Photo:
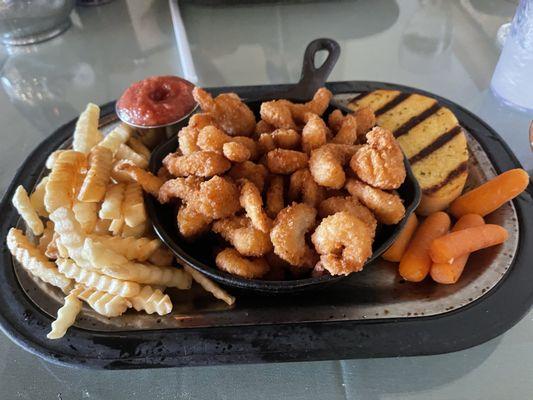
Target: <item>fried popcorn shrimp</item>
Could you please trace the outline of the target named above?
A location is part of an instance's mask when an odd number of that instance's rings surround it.
[[[286,100],[273,100],[275,101],[263,102],[260,108],[260,113],[262,120],[276,128],[291,129],[296,129],[297,127],[294,121],[291,109],[291,103]]]
[[[155,176],[150,172],[143,169],[135,165],[128,162],[126,162],[116,166],[118,170],[124,172],[129,175],[132,179],[140,185],[144,191],[156,197],[158,196],[159,190],[161,186],[164,182],[160,177]]]
[[[228,173],[228,175],[236,181],[243,178],[247,179],[256,185],[257,188],[262,192],[264,187],[266,176],[267,178],[268,172],[264,165],[254,163],[250,161],[245,161],[245,162],[236,164],[232,167]]]
[[[317,184],[314,180],[308,168],[304,168],[295,172],[291,175],[288,194],[290,201],[300,201],[311,206],[316,208],[320,202],[325,198],[325,189]]]
[[[344,115],[343,115],[341,110],[337,109],[336,109],[328,115],[328,127],[335,133],[339,131],[342,125],[344,119]]]
[[[272,250],[272,244],[268,233],[263,232],[255,228],[249,218],[242,216],[235,216],[216,221],[213,225],[213,232],[220,234],[224,239],[234,246],[239,253],[244,256],[259,257],[264,255]]]
[[[357,123],[357,117],[353,114],[347,114],[343,119],[340,127],[336,135],[332,140],[333,143],[347,144],[352,145],[356,143],[358,134]]]
[[[235,136],[232,138],[232,142],[240,144],[246,147],[250,153],[250,155],[249,159],[254,160],[258,157],[259,153],[258,145],[256,143],[252,138],[241,136]]]
[[[160,188],[158,196],[158,199],[160,203],[164,204],[168,202],[173,198],[179,198],[185,201],[192,201],[200,188],[200,184],[204,181],[200,178],[195,176],[190,176],[186,178],[177,178],[166,181]]]
[[[187,205],[182,205],[179,209],[177,215],[177,224],[180,234],[186,239],[191,240],[196,238],[209,230],[212,219],[195,210],[194,207]]]
[[[89,152],[89,169],[85,177],[77,198],[79,201],[88,202],[99,202],[104,198],[107,184],[109,181],[113,164],[113,154],[108,148],[100,146],[96,146]]]
[[[207,126],[212,126],[219,127],[216,121],[211,114],[207,113],[196,113],[191,116],[189,120],[188,127],[193,129],[200,130]]]
[[[325,112],[329,105],[329,103],[333,95],[331,91],[324,87],[317,89],[314,95],[312,100],[304,104],[309,110],[309,111],[319,116],[321,116]]]
[[[376,118],[374,113],[370,107],[360,107],[355,113],[357,121],[357,132],[358,136],[364,135],[366,133],[375,126],[376,122]]]
[[[263,209],[263,203],[260,191],[252,182],[246,179],[242,179],[240,182],[240,199],[239,197],[240,204],[245,210],[247,215],[250,219],[253,226],[257,229],[265,233],[269,232],[272,225],[272,222]]]
[[[200,150],[200,148],[197,144],[197,140],[199,135],[200,130],[197,128],[195,128],[188,126],[181,129],[178,133],[178,138],[179,148],[182,154],[182,155],[186,156]]]
[[[256,135],[260,135],[264,133],[270,133],[274,131],[275,129],[275,127],[263,120],[261,120],[257,122],[255,131]]]
[[[308,158],[307,154],[298,151],[282,149],[276,149],[269,152],[266,159],[268,169],[273,173],[278,174],[284,174],[286,175],[291,174],[297,170],[306,167],[308,163]]]
[[[231,93],[219,94],[214,100],[211,95],[199,87],[195,87],[193,91],[194,98],[199,104],[202,110],[208,113],[225,132],[232,136],[249,136],[254,132],[256,124],[255,117],[253,113],[246,104],[242,102],[238,95]]]
[[[306,123],[302,131],[302,148],[304,152],[309,153],[314,149],[319,148],[327,142],[328,129],[324,121],[318,115],[311,113],[306,113]]]
[[[243,258],[237,250],[230,248],[226,248],[226,249],[217,254],[215,262],[218,268],[223,271],[246,278],[251,279],[261,278],[263,276],[268,272],[270,268],[266,261],[262,258],[251,259]]]
[[[259,136],[259,137],[257,141],[260,153],[265,154],[275,149],[276,148],[276,144],[274,140],[274,139],[270,133],[264,133]]]
[[[61,153],[55,163],[49,176],[45,191],[44,202],[47,212],[50,213],[60,207],[71,207],[74,196],[74,190],[79,171],[85,165],[86,159],[84,154],[73,150],[68,150]]]
[[[34,234],[38,236],[43,234],[44,229],[44,225],[42,221],[39,217],[36,211],[33,207],[31,203],[30,199],[26,191],[23,186],[19,185],[16,190],[12,199],[12,204],[17,210],[19,214]]]
[[[270,237],[274,247],[274,252],[280,257],[294,266],[305,266],[311,268],[313,267],[314,252],[306,243],[305,234],[315,226],[316,209],[306,204],[294,203],[281,211],[277,216],[270,234]]]
[[[368,144],[362,146],[351,159],[350,166],[361,180],[377,188],[388,190],[399,188],[405,179],[406,175],[402,150],[394,137],[390,131],[377,126],[366,135]]]
[[[342,211],[348,212],[353,214],[367,224],[373,237],[377,226],[377,222],[372,212],[358,201],[355,197],[351,196],[341,197],[343,196],[333,196],[335,197],[330,197],[322,201],[318,207],[318,211],[319,217],[324,218],[326,217]]]
[[[319,148],[312,151],[309,162],[309,169],[314,179],[319,185],[331,188],[338,189],[342,188],[346,179],[346,175],[343,166],[347,163],[350,158],[356,151],[358,147],[356,146],[337,144],[326,144]]]
[[[242,142],[234,140],[233,138],[214,126],[206,126],[199,132],[196,144],[201,150],[215,152],[224,155],[229,160],[235,162],[242,162],[248,160],[252,154],[248,147],[254,148],[255,144],[252,139],[245,137],[240,137],[238,138],[245,139],[246,145]]]
[[[321,255],[320,258],[321,265],[333,275],[347,275],[353,272],[357,272],[361,270],[365,262],[372,255],[372,236],[367,225],[352,213],[342,211],[323,219],[313,234],[311,239],[317,251]]]
[[[275,218],[278,213],[285,207],[284,194],[284,181],[282,176],[278,175],[271,175],[269,185],[266,194],[266,209],[267,215],[271,218]]]
[[[169,171],[173,175],[179,177],[193,175],[204,177],[209,177],[226,172],[231,166],[230,162],[220,154],[209,151],[199,151],[185,156],[180,156],[174,153],[166,156],[163,160],[163,164]]]
[[[350,194],[357,198],[374,213],[379,222],[389,225],[398,223],[405,215],[405,208],[400,197],[396,194],[386,192],[368,185],[360,181],[351,178],[346,184],[346,188]]]
[[[276,148],[289,149],[296,149],[300,144],[301,140],[301,136],[296,130],[292,129],[277,129],[270,133],[273,140]]]

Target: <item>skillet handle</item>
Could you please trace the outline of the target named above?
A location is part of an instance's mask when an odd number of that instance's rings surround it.
[[[335,40],[327,38],[320,38],[312,41],[307,47],[304,54],[302,70],[300,79],[294,88],[289,91],[288,98],[297,99],[303,101],[310,100],[317,89],[323,86],[334,67],[340,55],[340,45]],[[328,53],[327,58],[319,68],[315,68],[315,59],[317,52],[325,49]]]

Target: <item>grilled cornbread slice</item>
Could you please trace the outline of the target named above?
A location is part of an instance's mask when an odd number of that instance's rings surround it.
[[[395,90],[376,90],[356,97],[350,102],[349,107],[355,110],[361,107],[368,106],[375,112],[377,124],[392,131],[410,162],[414,173],[421,187],[423,195],[417,213],[421,215],[427,215],[435,211],[444,209],[456,198],[461,194],[468,175],[467,167],[468,157],[466,137],[455,116],[448,108],[439,105],[436,100],[423,95],[403,93]]]

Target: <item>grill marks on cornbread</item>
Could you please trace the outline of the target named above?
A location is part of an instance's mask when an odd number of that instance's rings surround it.
[[[462,132],[462,128],[458,125],[457,125],[440,136],[435,139],[432,143],[425,147],[416,154],[408,159],[412,165],[413,164],[423,159],[446,144],[456,136]]]
[[[425,127],[428,125],[430,130],[446,128],[451,123],[450,127],[441,134],[425,138],[431,140],[420,149],[412,149],[410,145],[402,146],[411,164],[417,163],[432,154],[462,132],[455,117],[449,110],[444,108],[434,99],[417,94],[404,93],[397,91],[377,90],[373,92],[365,92],[353,98],[350,103],[351,108],[356,109],[363,106],[367,106],[373,109],[377,119],[377,124],[392,131],[395,137],[399,139],[400,145],[404,142],[401,137],[405,135],[414,136],[420,135],[415,131],[426,131]],[[466,162],[464,167],[459,166],[450,172],[450,179],[444,178],[448,181],[466,169]],[[435,128],[434,124],[441,125]],[[441,187],[447,184],[442,182]],[[431,118],[437,115],[437,119]],[[455,170],[460,171],[452,174]]]
[[[452,181],[466,172],[468,167],[467,161],[463,161],[465,162],[460,163],[456,168],[449,172],[449,174],[439,183],[429,187],[425,188],[424,191],[429,194],[434,193],[446,185],[452,182]]]

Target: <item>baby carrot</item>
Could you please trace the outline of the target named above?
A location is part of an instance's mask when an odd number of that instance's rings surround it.
[[[418,220],[416,214],[412,213],[407,220],[405,225],[400,233],[394,242],[387,251],[382,254],[382,258],[388,261],[399,262],[406,249],[409,242],[418,225]]]
[[[485,216],[498,208],[508,201],[517,196],[526,189],[529,183],[529,176],[527,172],[522,169],[513,169],[503,173],[474,189],[464,194],[453,201],[450,207],[451,214],[458,218],[466,214],[472,213]]]
[[[439,211],[430,215],[423,221],[415,232],[407,248],[400,261],[399,270],[400,275],[407,281],[416,282],[422,281],[427,275],[430,269],[432,262],[429,252],[430,245],[434,239],[447,233],[450,227],[451,222],[449,217],[446,213]]]
[[[437,238],[432,241],[430,248],[430,256],[434,263],[452,263],[454,260],[462,255],[502,243],[507,239],[508,233],[506,229],[498,225],[487,224],[481,226],[473,227],[453,232]]]
[[[470,254],[469,253],[458,257],[451,263],[433,263],[430,270],[430,274],[433,280],[442,284],[452,284],[457,282],[463,271]],[[466,214],[459,219],[451,230],[453,232],[468,228],[484,225],[484,221],[482,217],[476,214]]]

